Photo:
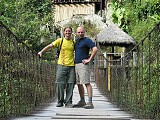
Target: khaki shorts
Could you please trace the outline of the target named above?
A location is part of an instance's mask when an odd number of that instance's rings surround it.
[[[90,83],[90,77],[89,64],[86,64],[86,65],[82,63],[77,63],[79,64],[75,64],[76,78],[76,83],[79,84],[85,84]]]

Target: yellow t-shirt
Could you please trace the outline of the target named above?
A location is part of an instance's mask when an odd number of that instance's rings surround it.
[[[74,45],[75,41],[74,39],[74,43],[72,39],[68,40],[67,41],[64,37],[63,39],[63,42],[61,48],[60,54],[58,60],[58,64],[64,65],[67,66],[74,66],[75,65],[74,62]],[[59,48],[61,44],[62,40],[62,38],[59,38],[52,43],[53,44],[55,48]]]

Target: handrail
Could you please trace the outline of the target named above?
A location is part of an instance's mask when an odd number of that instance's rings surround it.
[[[46,101],[47,102],[51,101],[55,96],[55,85],[54,81],[55,77],[55,70],[56,68],[55,63],[49,63],[45,61],[44,61],[37,56],[36,52],[32,50],[18,39],[0,20],[0,39],[1,37],[0,44],[0,102],[0,118],[4,118],[18,116],[30,113],[31,111],[35,109],[35,107],[44,105]]]
[[[99,56],[97,56],[95,63],[96,63],[95,67],[96,75],[95,74],[96,81],[101,92],[109,98],[109,100],[123,109],[128,111],[130,112],[138,118],[141,119],[152,119],[159,120],[160,118],[159,110],[160,96],[160,61],[160,53],[159,55],[160,47],[160,22],[158,22],[155,26],[132,50],[127,53],[123,54],[125,56],[115,60],[116,59],[111,59],[109,60]]]

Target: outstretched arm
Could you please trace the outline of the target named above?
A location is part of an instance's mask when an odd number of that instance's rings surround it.
[[[49,50],[50,48],[54,47],[52,43],[50,44],[45,47],[39,52],[38,53],[38,54],[41,58],[43,52],[45,52]]]

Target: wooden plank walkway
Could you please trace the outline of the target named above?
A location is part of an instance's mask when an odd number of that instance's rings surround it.
[[[94,109],[75,108],[56,107],[56,101],[52,103],[49,103],[47,107],[44,107],[40,109],[38,109],[32,114],[25,117],[14,118],[11,120],[54,120],[52,119],[57,120],[61,119],[66,120],[72,119],[73,120],[84,120],[82,119],[88,120],[90,119],[95,120],[99,119],[111,120],[136,120],[138,119],[134,119],[133,116],[123,111],[114,105],[109,102],[108,102],[107,98],[102,95],[97,88],[96,84],[94,82],[92,83],[93,89],[93,97]],[[73,100],[73,104],[77,103],[79,100],[79,96],[77,86],[75,86]],[[85,94],[86,102],[88,98],[87,95],[88,94]],[[86,89],[85,90],[86,92]]]

